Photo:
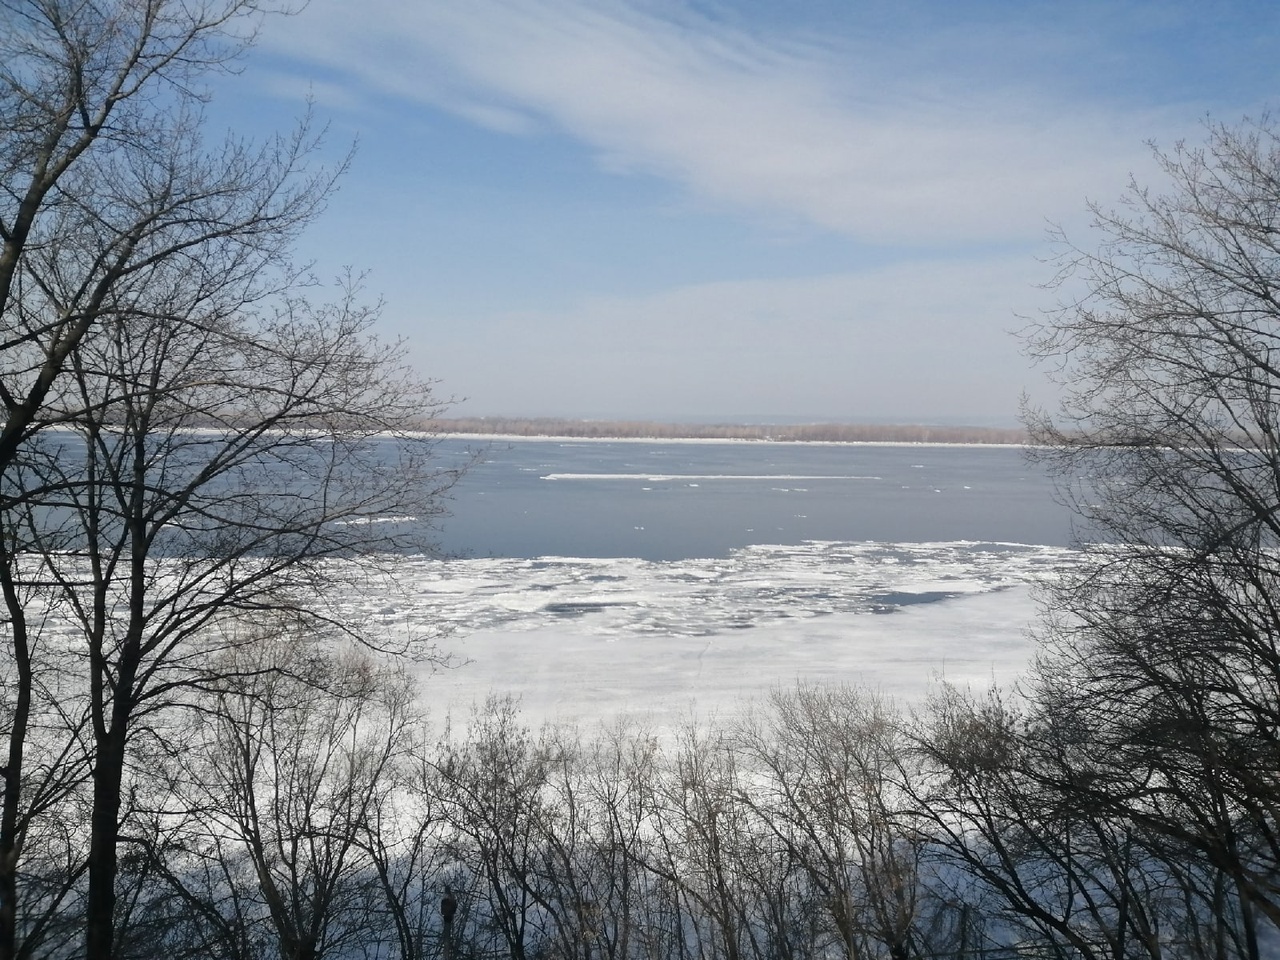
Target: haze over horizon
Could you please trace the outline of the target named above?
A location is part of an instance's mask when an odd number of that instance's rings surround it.
[[[368,272],[369,295],[385,297],[384,331],[406,339],[413,363],[458,402],[450,414],[704,421],[743,417],[1012,425],[1022,393],[1045,403],[1053,394],[1011,333],[1059,296],[1037,286],[1051,278],[1049,224],[1089,247],[1085,198],[1112,204],[1131,178],[1160,187],[1148,143],[1201,142],[1205,116],[1228,123],[1263,112],[1279,78],[1280,6],[1260,3],[888,2],[775,4],[754,0],[690,3],[661,0],[444,0],[427,5],[312,0],[296,17],[268,19],[240,74],[220,81],[209,113],[213,122],[258,137],[289,127],[311,97],[335,162],[358,139],[356,156],[326,214],[304,237],[302,252],[327,279],[347,264]]]

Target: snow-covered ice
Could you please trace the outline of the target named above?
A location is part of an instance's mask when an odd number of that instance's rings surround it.
[[[424,676],[423,697],[434,713],[461,715],[490,692],[518,696],[528,720],[559,719],[589,723],[627,713],[660,725],[733,712],[747,699],[774,686],[802,681],[839,681],[866,685],[900,699],[917,699],[936,678],[973,685],[1012,681],[1025,668],[1033,646],[1027,632],[1037,615],[1030,585],[1073,562],[1066,548],[971,542],[893,544],[812,542],[797,545],[756,546],[736,551],[726,558],[671,561],[552,557],[536,559],[405,560],[405,593],[399,597],[365,597],[363,615],[394,628],[423,632],[442,623],[455,628],[441,646],[462,663]]]

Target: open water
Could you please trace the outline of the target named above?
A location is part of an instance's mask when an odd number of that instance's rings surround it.
[[[1065,546],[1073,542],[1072,515],[1054,499],[1051,483],[1040,468],[1028,464],[1021,448],[990,446],[924,446],[520,440],[477,443],[452,438],[441,442],[441,456],[453,458],[469,447],[483,449],[485,458],[457,486],[440,541],[446,553],[457,556],[529,558],[547,556],[665,560],[723,557],[750,545],[822,541],[907,543],[969,541]]]

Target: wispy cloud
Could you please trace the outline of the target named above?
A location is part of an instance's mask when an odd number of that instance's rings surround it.
[[[1041,235],[1045,219],[1078,210],[1082,196],[1113,187],[1126,173],[1147,163],[1140,139],[1159,131],[1159,118],[1136,119],[1101,106],[1077,106],[978,75],[950,79],[920,70],[920,58],[893,47],[899,40],[847,37],[836,42],[798,36],[762,36],[694,15],[658,16],[651,7],[572,0],[447,0],[412,6],[392,0],[366,0],[357,13],[339,0],[315,0],[291,30],[274,36],[292,55],[344,73],[368,92],[427,102],[489,127],[516,134],[549,128],[580,139],[612,170],[646,172],[678,182],[703,202],[804,221],[869,241],[911,244],[1021,240]]]

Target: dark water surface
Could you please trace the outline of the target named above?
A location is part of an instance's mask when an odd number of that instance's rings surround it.
[[[449,554],[479,557],[634,557],[663,560],[726,556],[733,549],[754,544],[792,544],[807,540],[921,542],[972,540],[1063,546],[1072,544],[1072,514],[1054,500],[1050,480],[1016,448],[988,446],[904,446],[528,440],[481,442],[450,438],[441,442],[441,457],[461,456],[465,449],[483,449],[485,457],[457,485],[439,543]]]

